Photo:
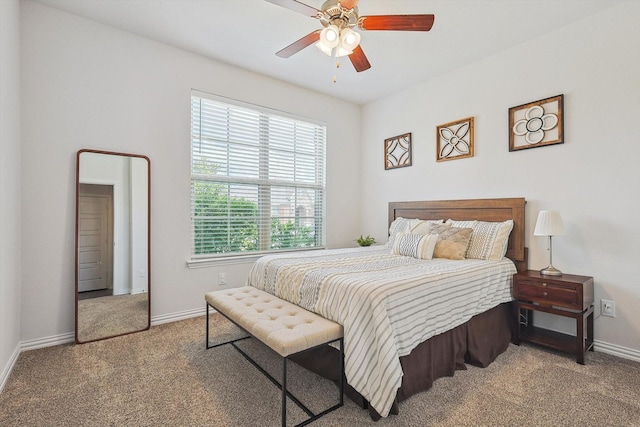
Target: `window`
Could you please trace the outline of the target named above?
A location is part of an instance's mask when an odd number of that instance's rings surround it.
[[[207,258],[213,256],[324,247],[325,214],[325,152],[326,126],[260,107],[193,92],[191,102],[191,210],[193,241],[193,258]]]

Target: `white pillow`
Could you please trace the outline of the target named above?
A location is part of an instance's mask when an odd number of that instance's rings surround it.
[[[409,231],[409,225],[412,220],[401,217],[397,217],[389,226],[389,239],[385,246],[392,248],[394,243],[395,238],[398,233],[403,233]]]
[[[396,234],[392,248],[392,253],[397,255],[410,256],[419,259],[432,259],[435,247],[438,240],[438,235],[428,235],[405,233]]]
[[[466,258],[480,259],[485,260],[500,260],[505,256],[507,249],[509,236],[514,224],[512,220],[507,220],[503,222],[467,221],[461,221],[447,220],[447,223],[451,223],[455,227],[471,227],[473,230],[470,243],[466,254]]]

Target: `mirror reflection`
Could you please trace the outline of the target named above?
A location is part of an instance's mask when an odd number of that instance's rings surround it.
[[[81,150],[77,153],[76,194],[76,343],[83,343],[112,337],[148,329],[150,325],[149,237],[150,213],[150,165],[147,156],[91,150]]]

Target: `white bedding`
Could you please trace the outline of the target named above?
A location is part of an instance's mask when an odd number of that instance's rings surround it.
[[[514,264],[507,258],[500,261],[432,259],[424,260],[391,254],[388,248],[381,246],[367,248],[341,249],[266,256],[259,259],[250,272],[248,284],[268,292],[343,325],[345,338],[345,373],[349,384],[365,397],[381,416],[387,416],[402,380],[402,371],[399,358],[408,354],[421,342],[464,323],[474,316],[511,299],[512,276],[516,271]]]

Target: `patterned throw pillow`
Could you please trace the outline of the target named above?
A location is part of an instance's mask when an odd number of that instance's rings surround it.
[[[507,249],[509,236],[514,224],[512,219],[502,222],[495,222],[473,221],[473,225],[469,225],[470,221],[456,221],[448,220],[447,223],[449,223],[454,227],[466,227],[471,226],[473,232],[466,256],[468,258],[487,260],[500,260],[505,256]]]
[[[437,235],[438,240],[434,249],[433,258],[444,258],[458,260],[465,259],[465,255],[470,241],[473,230],[472,228],[465,228],[453,227],[447,224],[442,225],[432,225],[431,230],[431,235]]]
[[[436,224],[431,224],[429,228],[428,234],[440,234],[447,230],[451,228],[453,226],[449,223],[438,223]]]
[[[392,253],[397,255],[410,256],[419,259],[432,259],[437,240],[437,235],[426,235],[406,233],[397,233],[392,248]]]

